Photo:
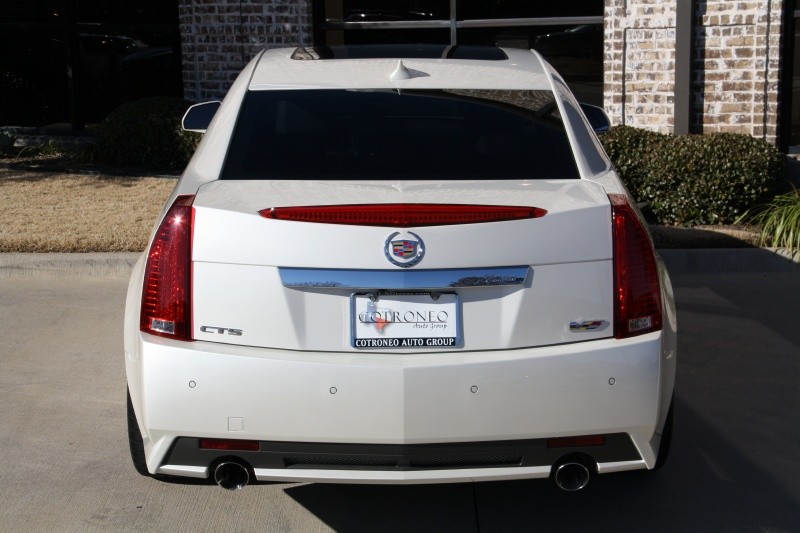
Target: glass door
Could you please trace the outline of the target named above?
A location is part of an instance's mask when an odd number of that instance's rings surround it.
[[[465,0],[372,0],[316,0],[314,4],[315,21],[314,40],[316,45],[377,44],[418,44],[489,45],[512,48],[535,49],[544,55],[564,77],[580,101],[602,106],[603,65],[603,0],[590,0],[560,3],[524,0],[498,0],[491,2],[469,2]]]

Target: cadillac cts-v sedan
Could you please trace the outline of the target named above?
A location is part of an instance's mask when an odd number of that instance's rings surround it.
[[[222,102],[198,103],[184,116],[184,128],[205,134],[156,223],[148,248],[134,268],[127,296],[124,335],[130,446],[134,465],[141,474],[212,478],[225,488],[240,488],[253,480],[376,483],[435,483],[552,477],[565,490],[581,489],[593,474],[660,467],[669,450],[676,357],[676,318],[670,282],[636,206],[610,164],[595,133],[608,125],[603,111],[579,105],[558,73],[534,50],[421,45],[281,49],[262,52],[245,67]]]

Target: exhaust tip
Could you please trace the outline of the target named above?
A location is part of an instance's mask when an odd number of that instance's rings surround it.
[[[250,480],[250,475],[247,467],[237,462],[229,461],[219,463],[214,470],[214,481],[221,487],[228,490],[239,490],[247,486]]]
[[[554,476],[554,480],[557,486],[561,489],[570,492],[578,491],[586,487],[590,479],[590,473],[587,467],[580,463],[574,462],[567,462],[560,465],[555,469]]]

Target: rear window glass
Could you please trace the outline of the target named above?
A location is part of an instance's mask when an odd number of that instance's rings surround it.
[[[552,94],[548,91],[472,90],[386,90],[320,90],[252,91],[247,93],[232,137],[221,178],[234,180],[293,179],[402,180],[507,179],[562,179],[579,177],[569,143]]]

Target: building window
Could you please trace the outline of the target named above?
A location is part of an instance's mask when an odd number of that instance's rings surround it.
[[[792,20],[787,20],[788,28],[791,32],[791,42],[786,45],[787,49],[791,45],[791,75],[789,84],[784,85],[785,90],[787,85],[790,92],[789,97],[783,99],[790,111],[790,132],[788,141],[788,145],[795,147],[800,146],[800,19],[800,10],[792,10],[787,14]],[[800,151],[796,147],[791,151],[795,153]]]
[[[596,105],[602,105],[603,47],[603,1],[543,3],[520,0],[498,0],[494,2],[468,2],[464,0],[387,0],[366,2],[362,0],[317,0],[314,4],[315,21],[314,42],[319,45],[354,44],[417,43],[485,45],[539,50],[564,77],[579,100]]]
[[[4,0],[0,4],[0,45],[5,52],[0,57],[0,97],[7,105],[0,107],[0,125],[39,126],[56,123],[70,123],[79,130],[84,124],[98,122],[119,105],[145,96],[182,94],[178,0],[138,0],[134,2],[120,2],[112,0]]]

